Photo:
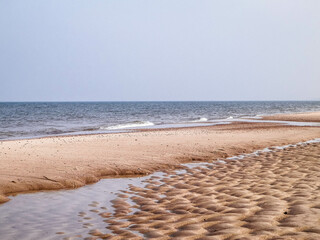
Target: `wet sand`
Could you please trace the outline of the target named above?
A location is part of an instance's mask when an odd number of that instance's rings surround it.
[[[179,168],[181,163],[196,161],[211,161],[216,159],[250,152],[270,146],[291,144],[319,137],[320,133],[320,127],[303,127],[287,126],[271,123],[244,123],[237,122],[227,125],[173,129],[147,130],[128,133],[54,137],[7,141],[0,141],[0,202],[8,201],[7,195],[21,192],[70,188],[75,188],[90,183],[96,182],[103,177],[145,174],[165,169],[172,169]],[[320,113],[316,113],[319,119]]]
[[[289,121],[308,122],[320,122],[320,116],[319,112],[310,112],[306,113],[288,114],[281,114],[270,116],[266,116],[262,117],[262,119],[267,120],[272,120]]]
[[[107,230],[96,228],[93,224],[88,231],[92,238],[87,239],[196,239],[200,240],[231,239],[320,239],[320,143],[308,143],[308,144],[289,147],[284,149],[271,149],[272,151],[249,156],[239,160],[226,159],[215,163],[191,168],[185,167],[184,171],[167,171],[164,177],[154,176],[145,180],[146,186],[142,187],[131,185],[129,190],[122,191],[112,202],[115,211],[111,212],[101,210],[98,203],[90,209],[97,211],[96,216],[106,223]]]

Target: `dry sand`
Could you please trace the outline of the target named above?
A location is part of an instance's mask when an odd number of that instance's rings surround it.
[[[210,161],[215,159],[249,152],[269,146],[289,144],[312,139],[320,136],[320,127],[297,127],[266,123],[234,123],[230,125],[176,129],[153,130],[116,134],[104,134],[77,136],[51,137],[37,139],[6,141],[0,141],[0,203],[8,200],[7,195],[20,192],[80,187],[86,184],[98,181],[102,177],[121,175],[146,174],[157,170],[178,168],[180,163],[195,161]],[[315,113],[320,120],[320,113]]]
[[[226,160],[226,163],[212,164],[205,166],[199,166],[178,174],[173,171],[168,171],[165,177],[151,177],[144,188],[131,186],[129,191],[125,191],[112,201],[115,209],[113,214],[94,207],[91,211],[97,211],[97,218],[102,217],[111,233],[96,229],[92,225],[90,233],[93,239],[184,239],[218,240],[223,239],[233,240],[258,239],[301,239],[316,240],[320,239],[320,143],[313,143],[303,146],[298,146],[248,157],[241,160]]]

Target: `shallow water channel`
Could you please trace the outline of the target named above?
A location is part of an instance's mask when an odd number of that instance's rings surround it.
[[[106,223],[96,217],[96,213],[92,213],[95,217],[90,219],[90,211],[93,207],[99,208],[103,211],[112,212],[111,200],[116,198],[117,194],[122,190],[128,189],[130,183],[136,186],[142,186],[146,184],[141,182],[151,176],[143,177],[103,179],[97,183],[72,190],[50,191],[45,191],[33,193],[20,194],[11,198],[10,202],[0,205],[0,240],[25,239],[76,239],[88,237],[91,224],[96,228],[105,229]],[[86,216],[81,216],[81,212],[86,212]],[[160,175],[158,172],[154,175]]]

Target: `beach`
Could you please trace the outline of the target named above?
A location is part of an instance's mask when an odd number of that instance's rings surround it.
[[[267,120],[275,120],[286,121],[290,121],[309,122],[318,122],[319,120],[319,113],[317,112],[309,112],[307,113],[286,114],[280,114],[269,116],[263,116],[262,119]]]
[[[128,191],[124,191],[113,201],[114,213],[109,215],[100,210],[97,205],[91,208],[105,218],[108,224],[107,228],[112,230],[112,234],[106,234],[103,229],[93,229],[90,235],[107,239],[200,239],[204,240],[231,239],[319,239],[320,229],[319,225],[320,211],[320,171],[320,143],[308,143],[248,156],[240,160],[227,160],[214,164],[202,165],[191,168],[187,167],[178,173],[173,171],[166,171],[166,175],[162,177],[153,177],[145,181],[147,185],[143,188],[132,185]]]
[[[112,177],[149,174],[156,171],[179,168],[181,163],[200,161],[211,161],[250,152],[272,146],[280,146],[310,140],[320,136],[320,127],[293,126],[276,123],[267,123],[235,122],[231,124],[212,126],[173,129],[143,130],[127,133],[82,135],[76,136],[61,136],[32,139],[0,141],[0,194],[1,202],[8,201],[7,195],[23,192],[43,190],[52,190],[81,187],[87,184],[96,182],[105,177]],[[305,119],[310,113],[290,116],[296,119]],[[314,122],[320,122],[320,112],[312,114]]]
[[[320,40],[320,1],[184,1],[112,1],[0,1],[0,220],[0,240],[96,240],[101,239],[118,240],[167,239],[187,240],[320,240]]]
[[[178,128],[142,129],[122,133],[58,136],[28,139],[8,140],[0,141],[0,193],[2,218],[0,230],[4,239],[20,238],[22,236],[26,239],[86,239],[224,239],[318,239],[320,232],[319,224],[320,210],[319,172],[320,168],[320,127],[315,124],[320,122],[320,112],[270,116],[251,121],[245,120],[219,125]],[[312,121],[307,121],[311,115]],[[65,189],[76,189],[71,191]]]

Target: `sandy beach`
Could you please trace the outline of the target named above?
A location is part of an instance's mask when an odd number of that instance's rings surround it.
[[[97,211],[97,214],[104,218],[108,229],[112,230],[111,234],[105,233],[105,230],[91,228],[92,239],[196,239],[200,240],[241,239],[319,239],[320,229],[319,225],[320,213],[320,163],[319,159],[320,151],[320,143],[310,143],[305,145],[294,146],[283,149],[275,149],[239,160],[227,160],[223,162],[190,168],[186,167],[184,171],[177,173],[173,171],[166,171],[165,177],[153,177],[145,181],[147,185],[143,188],[132,185],[128,191],[124,191],[113,201],[114,213],[106,212],[99,208],[99,203],[93,205],[91,211]],[[84,219],[87,213],[83,213]]]
[[[89,183],[97,182],[101,178],[118,176],[146,174],[160,170],[179,168],[181,163],[200,161],[210,161],[220,158],[224,158],[244,153],[248,153],[267,147],[291,144],[316,138],[320,136],[320,127],[300,127],[269,123],[246,123],[236,122],[232,124],[206,127],[153,130],[147,130],[128,133],[87,135],[77,136],[48,137],[44,138],[19,140],[1,141],[0,146],[0,202],[8,201],[7,195],[21,192],[70,188],[79,187]],[[300,114],[292,118],[305,120],[311,113]],[[313,122],[320,122],[320,113],[312,113]]]
[[[319,122],[319,113],[317,112],[310,112],[306,113],[288,114],[279,114],[271,116],[266,116],[262,117],[262,119],[267,120],[272,120],[289,121],[308,122]]]

